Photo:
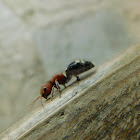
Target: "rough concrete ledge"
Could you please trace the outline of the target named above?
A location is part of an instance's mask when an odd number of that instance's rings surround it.
[[[100,140],[101,139],[138,139],[139,120],[140,96],[140,46],[130,48],[120,55],[112,60],[98,67],[97,68],[96,72],[87,77],[83,78],[79,84],[75,83],[70,86],[63,91],[60,99],[57,95],[54,97],[53,101],[49,101],[45,102],[44,107],[40,106],[28,114],[22,119],[9,128],[3,131],[0,135],[0,139],[6,139],[10,140],[17,139],[24,139],[35,140],[40,139],[55,140],[68,139],[73,140],[92,139],[92,140],[96,139]]]

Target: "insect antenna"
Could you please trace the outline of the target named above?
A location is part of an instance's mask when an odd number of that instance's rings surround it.
[[[35,104],[37,100],[41,99],[41,103],[44,109],[44,106],[42,100],[42,96],[40,96],[36,98],[32,103],[28,105],[30,108],[34,108],[33,107]]]

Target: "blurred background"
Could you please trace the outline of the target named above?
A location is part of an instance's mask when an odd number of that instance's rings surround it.
[[[56,73],[63,72],[69,63],[76,59],[89,60],[96,64],[97,66],[109,60],[125,50],[127,48],[140,43],[140,0],[73,0],[69,1],[61,0],[28,0],[28,2],[24,0],[1,0],[0,3],[0,73],[0,132],[24,116],[28,111],[27,106],[36,98],[40,95],[40,86]]]

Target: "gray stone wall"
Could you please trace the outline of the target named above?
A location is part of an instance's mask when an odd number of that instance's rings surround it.
[[[140,43],[139,39],[140,37],[140,12],[139,7],[140,3],[139,0],[123,0],[108,0],[104,1],[90,0],[79,0],[73,1],[55,0],[51,1],[47,0],[40,1],[30,0],[27,1],[23,0],[1,0],[0,3],[0,47],[0,90],[1,88],[0,97],[0,130],[4,129],[22,117],[26,113],[28,113],[28,106],[39,94],[40,86],[50,78],[50,77],[58,72],[63,72],[66,66],[72,61],[76,59],[84,59],[93,61],[97,66],[110,59],[121,52],[126,48],[132,45]]]

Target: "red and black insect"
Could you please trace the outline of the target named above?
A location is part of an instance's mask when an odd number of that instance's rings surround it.
[[[50,94],[51,94],[51,98],[53,97],[54,89],[55,88],[57,89],[60,94],[61,97],[60,86],[58,85],[63,85],[66,89],[66,85],[65,84],[69,82],[71,80],[72,76],[75,76],[77,79],[78,82],[80,79],[78,76],[80,74],[94,67],[94,66],[91,62],[87,61],[75,60],[77,61],[75,61],[68,65],[68,66],[65,72],[66,73],[66,77],[64,74],[60,73],[54,76],[49,80],[51,81],[49,81],[41,87],[40,92],[41,96],[38,97],[34,102],[39,99],[42,98],[43,98],[47,99]]]

